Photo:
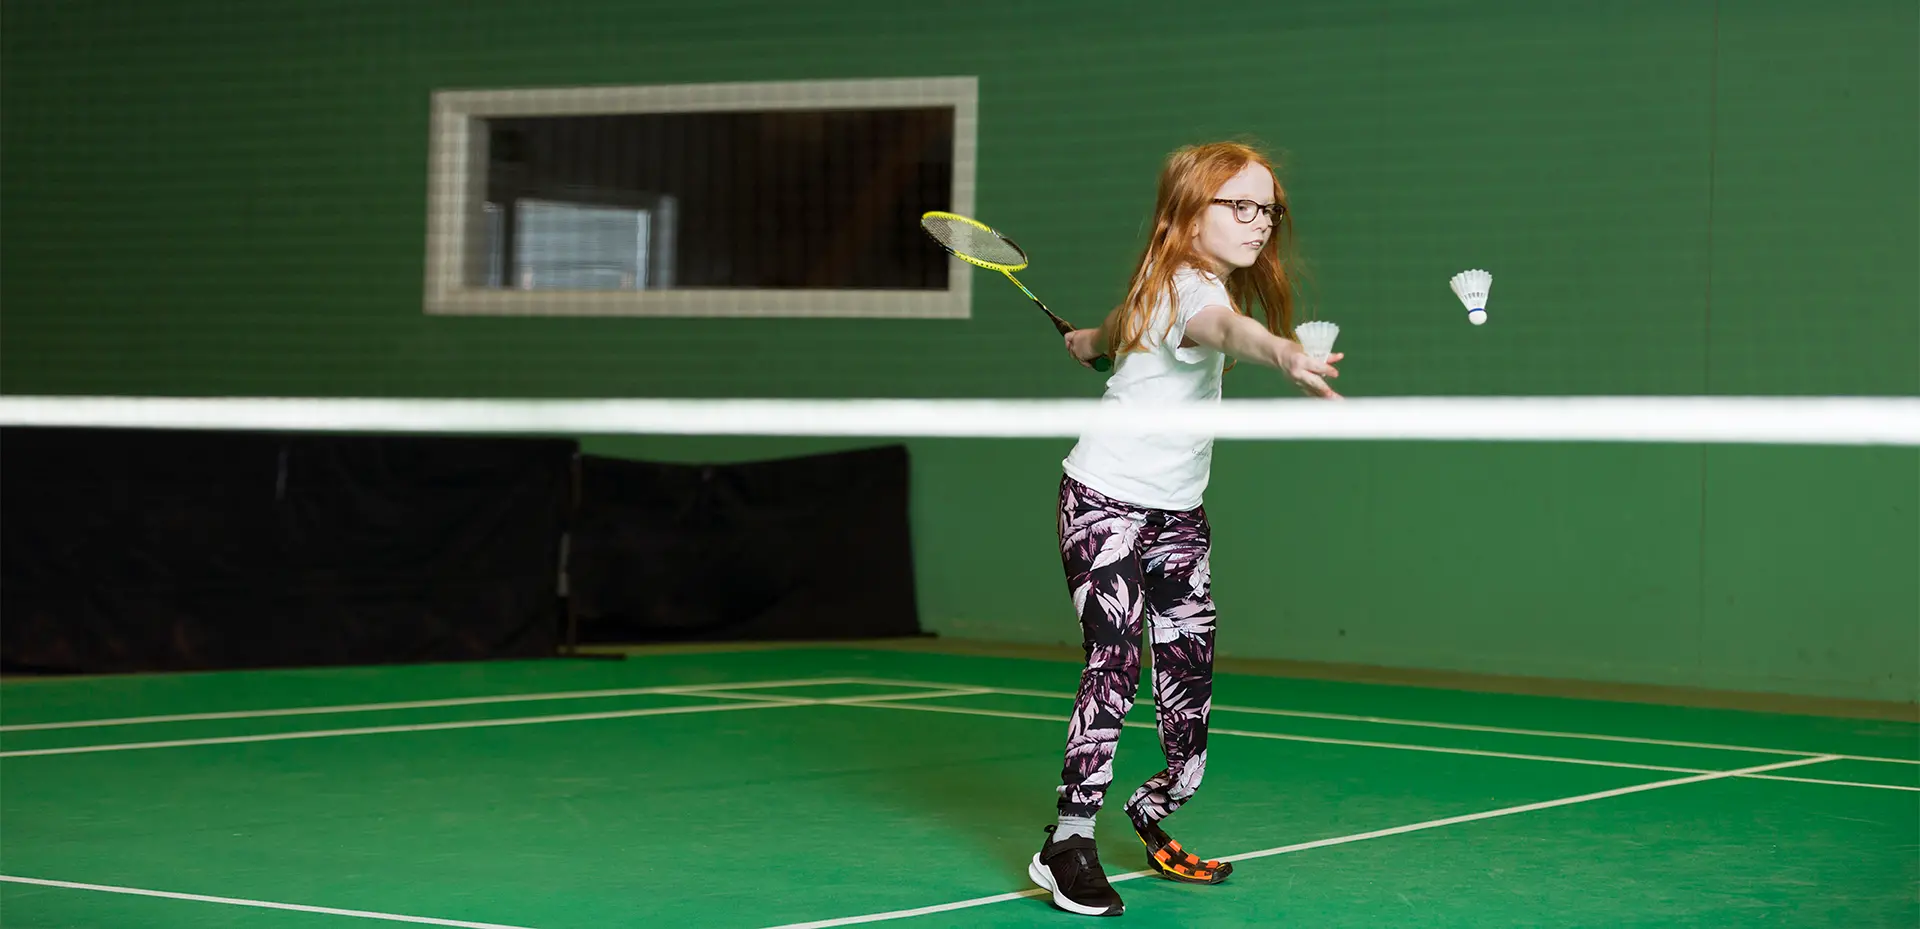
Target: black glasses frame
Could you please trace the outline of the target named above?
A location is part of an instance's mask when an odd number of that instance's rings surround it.
[[[1251,223],[1263,211],[1276,223],[1289,213],[1284,203],[1261,204],[1255,201],[1243,199],[1226,199],[1214,198],[1209,202],[1233,207],[1236,220],[1242,223]]]

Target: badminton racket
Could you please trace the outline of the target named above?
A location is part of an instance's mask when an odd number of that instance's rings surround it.
[[[931,211],[922,215],[921,226],[947,252],[975,266],[1000,272],[1034,302],[1048,317],[1063,336],[1075,328],[1049,309],[1043,302],[1011,273],[1026,268],[1030,262],[1026,253],[1008,237],[971,218],[947,212]],[[1104,372],[1112,367],[1112,359],[1104,354],[1092,361],[1094,370]]]

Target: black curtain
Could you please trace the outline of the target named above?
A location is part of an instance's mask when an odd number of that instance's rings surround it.
[[[569,628],[584,642],[854,638],[918,635],[908,511],[908,459],[904,446],[742,464],[682,465],[581,456],[572,440],[88,429],[0,429],[0,670],[16,673],[95,673],[388,663],[551,656]]]
[[[569,440],[7,428],[0,438],[0,665],[14,672],[107,672],[431,661],[550,655],[556,644],[560,550],[577,447]]]
[[[908,511],[908,453],[897,445],[838,453],[726,465],[667,464],[582,456],[579,506],[569,545],[570,602],[582,642],[647,642],[701,640],[791,640],[919,635]]]

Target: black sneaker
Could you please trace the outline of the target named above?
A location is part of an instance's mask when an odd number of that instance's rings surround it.
[[[1029,866],[1029,876],[1040,887],[1050,892],[1054,906],[1068,912],[1092,916],[1118,916],[1125,910],[1122,901],[1107,879],[1098,858],[1095,842],[1090,838],[1076,836],[1056,841],[1051,837],[1056,826],[1050,825],[1044,829],[1049,835],[1041,851],[1033,856]]]
[[[1157,824],[1138,824],[1133,824],[1137,835],[1147,850],[1149,866],[1162,877],[1183,883],[1216,884],[1223,882],[1232,872],[1232,863],[1201,859],[1186,850]]]

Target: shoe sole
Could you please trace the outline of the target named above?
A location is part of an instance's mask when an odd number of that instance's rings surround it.
[[[1041,862],[1037,852],[1030,861],[1028,871],[1030,879],[1037,885],[1051,894],[1053,904],[1060,909],[1080,915],[1095,916],[1116,916],[1124,913],[1124,904],[1108,908],[1092,907],[1077,903],[1066,897],[1055,885],[1051,872]]]

